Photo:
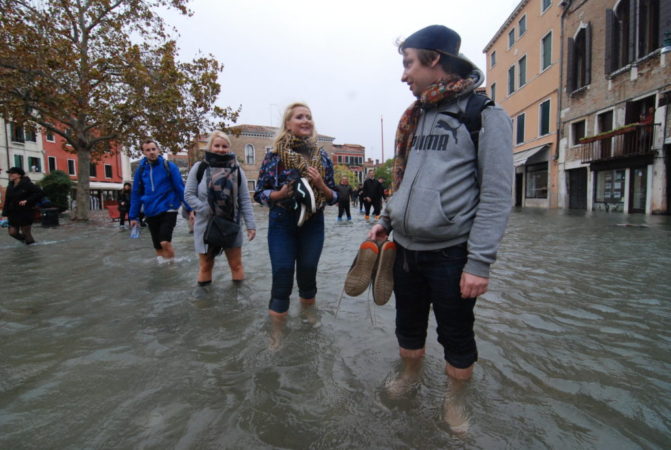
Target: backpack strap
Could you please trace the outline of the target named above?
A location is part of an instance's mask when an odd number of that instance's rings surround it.
[[[443,113],[456,118],[465,125],[469,133],[477,155],[479,142],[479,133],[482,126],[482,121],[481,114],[484,109],[495,104],[488,96],[478,93],[472,93],[468,99],[464,111],[460,110],[458,114],[445,112]]]

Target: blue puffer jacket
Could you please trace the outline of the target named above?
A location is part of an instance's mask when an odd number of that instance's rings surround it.
[[[168,211],[176,211],[184,201],[184,185],[179,170],[175,164],[167,162],[168,171],[166,168],[166,162],[163,157],[159,156],[156,162],[152,164],[144,157],[140,163],[134,177],[129,216],[129,220],[136,220],[139,215],[141,205],[144,205],[144,214],[148,217],[152,217]],[[190,207],[184,203],[186,210],[191,211]]]

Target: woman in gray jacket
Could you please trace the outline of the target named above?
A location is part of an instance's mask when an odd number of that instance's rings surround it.
[[[244,172],[238,166],[235,153],[230,152],[231,143],[229,137],[221,131],[216,130],[209,137],[204,159],[194,164],[189,173],[185,189],[185,200],[193,210],[191,213],[195,219],[194,228],[194,247],[199,256],[198,286],[194,292],[194,297],[201,297],[207,293],[211,284],[215,257],[224,252],[231,270],[233,281],[241,281],[245,278],[241,254],[243,239],[242,227],[231,248],[224,248],[209,246],[204,242],[204,235],[208,222],[214,213],[239,223],[241,218],[244,219],[248,240],[253,240],[256,234],[256,229],[250,196]]]

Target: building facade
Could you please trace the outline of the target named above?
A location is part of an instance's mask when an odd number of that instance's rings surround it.
[[[93,157],[89,168],[90,179],[89,183],[90,209],[95,210],[102,209],[106,203],[116,201],[125,181],[132,181],[132,176],[129,157],[124,152],[114,148],[112,151],[97,158]],[[41,137],[44,150],[45,164],[44,172],[47,174],[59,170],[66,173],[73,182],[71,198],[75,198],[79,162],[76,153],[69,151],[70,147],[62,136],[45,131]]]
[[[21,167],[33,182],[40,181],[44,175],[44,154],[42,142],[42,137],[37,127],[24,124],[17,124],[13,122],[0,119],[0,207],[4,206],[5,191],[9,181],[7,171],[10,167]]]
[[[564,39],[561,104],[560,108],[561,130],[558,164],[558,201],[561,208],[614,211],[651,214],[669,212],[669,149],[671,144],[668,106],[671,99],[671,2],[667,0],[593,0],[567,2],[562,22]]]
[[[508,113],[513,121],[513,145],[515,173],[513,194],[515,206],[551,208],[557,206],[556,182],[557,166],[556,160],[560,65],[560,31],[562,9],[558,0],[522,0],[482,51],[486,54],[486,73],[489,96]]]
[[[334,144],[334,150],[331,156],[334,164],[345,166],[355,174],[358,183],[363,183],[365,176],[365,169],[364,165],[365,157],[365,147],[357,144]],[[336,183],[340,182],[336,179]]]

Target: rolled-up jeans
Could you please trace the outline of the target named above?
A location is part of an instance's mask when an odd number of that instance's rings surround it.
[[[299,212],[276,206],[270,209],[268,231],[268,244],[272,269],[272,279],[271,298],[269,304],[269,309],[279,313],[285,312],[289,309],[290,297],[293,287],[294,271],[296,272],[296,279],[300,297],[306,299],[315,298],[317,291],[316,277],[317,268],[324,242],[324,220],[323,211],[319,211],[310,217],[301,227],[297,226]]]

